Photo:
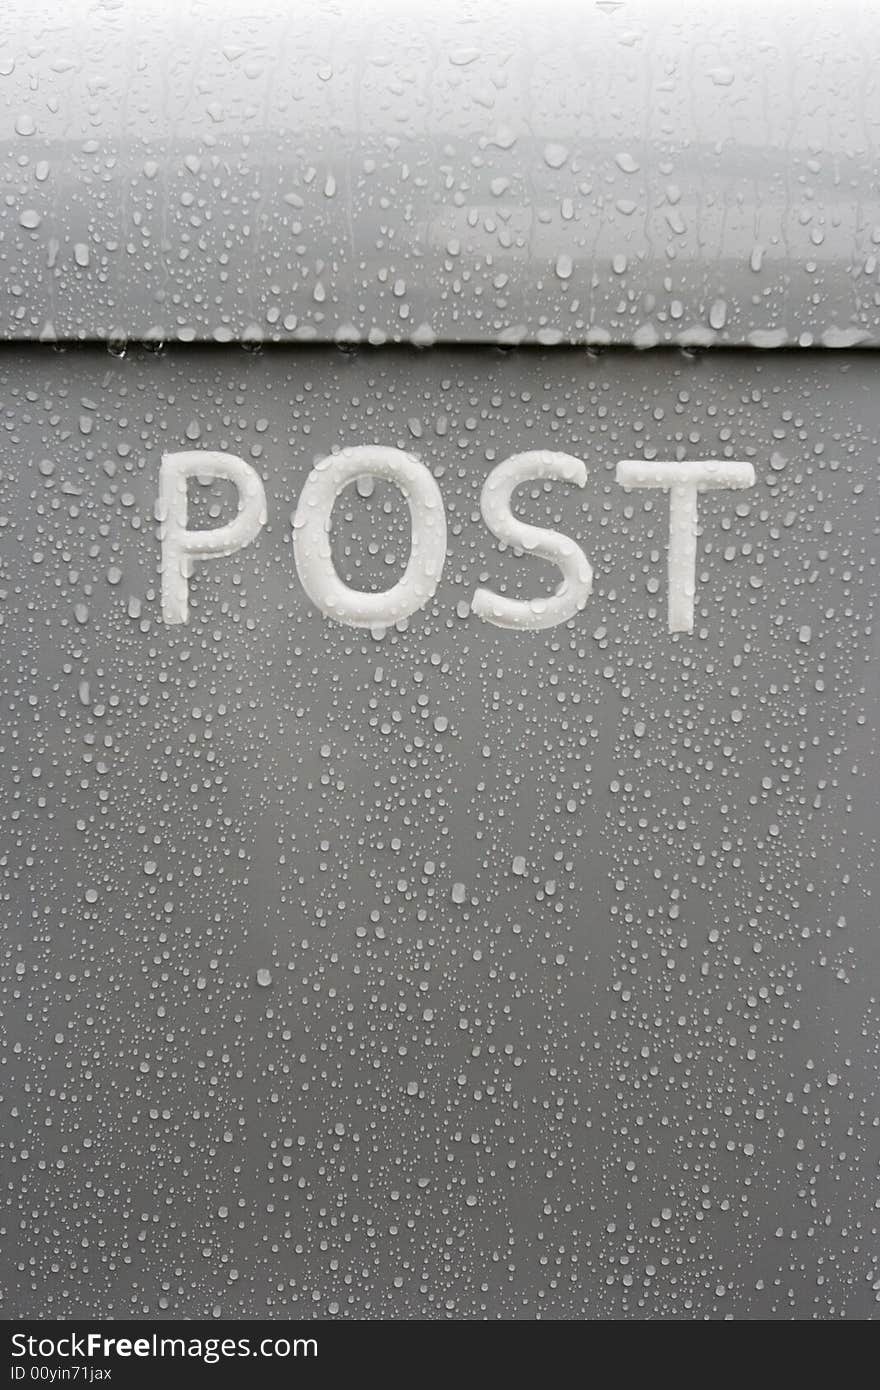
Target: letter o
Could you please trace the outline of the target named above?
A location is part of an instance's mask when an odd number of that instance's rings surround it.
[[[314,604],[329,618],[353,627],[385,628],[411,615],[430,600],[439,584],[446,555],[446,522],[442,496],[427,467],[413,456],[394,448],[373,445],[348,447],[317,462],[305,483],[293,519],[293,542],[295,562],[301,583]],[[338,496],[350,483],[367,476],[394,483],[407,499],[411,518],[411,553],[404,573],[398,583],[381,594],[353,590],[340,580],[333,564],[330,537],[333,506]]]

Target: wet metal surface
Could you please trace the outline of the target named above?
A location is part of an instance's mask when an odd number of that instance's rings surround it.
[[[873,354],[500,352],[494,349],[109,352],[32,346],[0,357],[3,683],[4,1279],[7,1315],[472,1317],[868,1317],[877,1306],[877,1201],[876,638],[878,394]],[[313,462],[344,444],[402,447],[430,467],[446,507],[449,556],[434,600],[383,638],[326,621],[306,598],[293,562],[291,515]],[[156,501],[162,452],[223,449],[251,463],[265,481],[268,523],[245,551],[195,568],[187,625],[162,624]],[[553,566],[499,548],[478,513],[483,479],[507,455],[537,447],[565,451],[587,463],[586,487],[538,483],[517,493],[518,513],[577,540],[593,565],[593,595],[574,620],[543,632],[502,631],[469,612],[479,584],[523,598],[553,589]],[[620,459],[748,459],[756,486],[701,497],[694,634],[669,634],[666,619],[666,496],[616,484]],[[388,588],[407,562],[409,514],[394,488],[354,486],[336,504],[332,542],[339,575],[356,588]],[[192,524],[217,527],[234,505],[229,484],[191,485]]]

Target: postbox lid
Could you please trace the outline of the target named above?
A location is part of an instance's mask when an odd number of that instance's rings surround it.
[[[709,0],[414,3],[410,0],[256,0],[247,7],[224,0],[70,0],[64,5],[8,0],[0,46],[0,116],[4,196],[0,244],[2,332],[6,339],[527,344],[853,347],[880,343],[880,198],[876,176],[880,113],[880,30],[871,6],[802,0],[720,6]]]

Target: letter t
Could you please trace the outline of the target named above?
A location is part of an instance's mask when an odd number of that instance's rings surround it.
[[[712,489],[751,487],[755,481],[754,467],[749,463],[718,460],[667,462],[653,462],[642,460],[625,460],[617,464],[616,481],[627,490],[637,487],[661,488],[669,492],[668,585],[668,628],[670,632],[692,632],[694,620],[698,510],[698,493]]]

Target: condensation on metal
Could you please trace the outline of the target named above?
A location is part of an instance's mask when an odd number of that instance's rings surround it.
[[[718,4],[689,0],[661,3],[430,4],[375,0],[370,5],[256,0],[253,5],[69,0],[64,6],[8,0],[0,43],[0,155],[5,196],[0,217],[0,334],[14,338],[410,342],[459,341],[516,343],[857,346],[877,344],[880,219],[876,174],[880,106],[880,30],[869,6],[842,3]]]

